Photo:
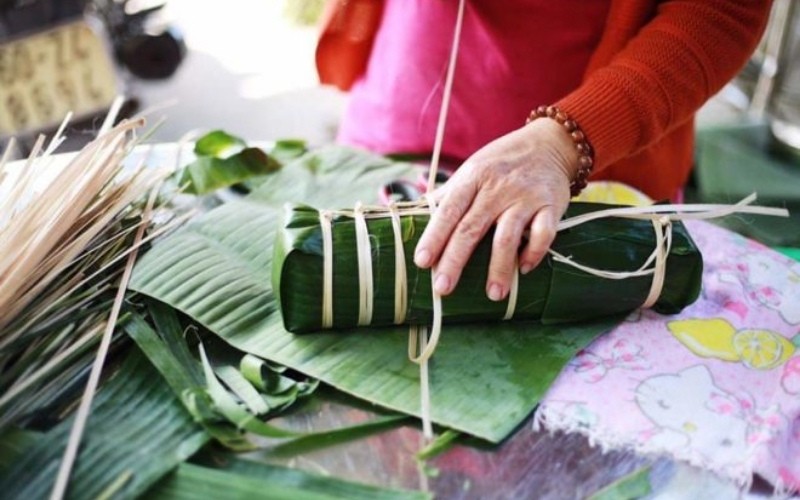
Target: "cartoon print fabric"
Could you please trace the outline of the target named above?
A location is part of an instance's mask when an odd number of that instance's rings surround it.
[[[678,315],[663,316],[651,311],[635,312],[623,323],[581,352],[561,374],[536,412],[535,424],[547,429],[581,432],[603,447],[632,449],[645,454],[667,455],[726,476],[743,486],[749,484],[755,472],[783,491],[800,491],[800,264],[753,241],[707,223],[691,221],[686,224],[704,256],[703,292],[697,302]]]

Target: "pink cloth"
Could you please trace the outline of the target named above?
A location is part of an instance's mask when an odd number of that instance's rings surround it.
[[[533,107],[553,102],[578,86],[590,57],[603,31],[609,0],[586,0],[563,2],[548,0],[472,0],[467,3],[443,150],[444,156],[465,159],[488,142],[521,126]],[[451,47],[458,2],[454,0],[386,0],[384,15],[366,73],[352,88],[350,101],[339,132],[339,141],[383,153],[431,153],[442,98],[444,77]]]
[[[663,316],[649,311],[632,314],[628,320],[581,352],[562,373],[537,411],[535,423],[548,429],[581,432],[603,447],[632,449],[642,453],[667,455],[710,470],[746,486],[755,472],[785,491],[800,491],[800,264],[751,240],[703,222],[686,223],[703,254],[705,264],[702,294],[698,301],[676,316]]]

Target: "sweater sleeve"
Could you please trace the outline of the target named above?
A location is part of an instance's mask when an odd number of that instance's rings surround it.
[[[599,170],[652,144],[673,128],[689,120],[698,109],[736,74],[746,62],[759,40],[769,14],[771,0],[672,0],[660,2],[652,18],[618,51],[604,58],[602,42],[581,86],[556,103],[578,121],[593,146],[595,154],[595,169]]]

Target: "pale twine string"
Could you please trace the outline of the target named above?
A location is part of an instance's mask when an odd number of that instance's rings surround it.
[[[429,372],[429,367],[426,359],[421,361],[416,361],[421,357],[416,355],[417,350],[423,350],[423,352],[431,345],[435,345],[432,338],[431,344],[428,341],[428,332],[427,327],[418,325],[411,325],[409,331],[409,340],[408,355],[411,360],[418,363],[420,367],[420,412],[423,430],[423,435],[426,440],[430,440],[433,436],[432,421],[431,416]]]
[[[514,269],[509,294],[506,312],[502,319],[504,320],[508,320],[512,319],[515,311],[518,298],[519,278],[519,271],[518,256],[515,260]]]
[[[326,329],[333,327],[333,250],[331,220],[332,216],[329,211],[320,211],[319,217],[322,237],[323,249],[323,286],[322,321],[322,327]]]
[[[407,315],[408,301],[407,291],[408,287],[407,282],[407,271],[405,257],[405,251],[403,243],[401,220],[396,203],[389,204],[389,214],[391,218],[394,237],[395,249],[395,300],[394,323],[399,325],[404,323]]]
[[[423,425],[423,434],[428,440],[433,438],[430,410],[430,402],[428,376],[428,361],[435,351],[441,334],[442,312],[442,299],[435,286],[435,280],[437,273],[437,266],[433,265],[430,270],[433,313],[433,320],[429,340],[426,327],[420,331],[417,327],[412,325],[409,331],[409,360],[420,365],[421,397],[421,417]],[[428,206],[428,213],[432,219],[436,211],[436,202],[431,194],[434,188],[441,154],[447,118],[447,113],[452,90],[465,5],[465,0],[459,0],[458,10],[450,56],[448,63],[442,101],[440,109],[426,189],[426,195],[421,198],[422,204]]]
[[[323,247],[322,328],[329,328],[333,327],[333,250],[332,219],[334,215],[344,215],[354,219],[355,226],[359,288],[359,307],[358,326],[365,326],[371,324],[374,310],[374,282],[372,268],[372,248],[366,218],[375,218],[375,207],[366,207],[358,202],[353,211],[321,211],[319,215]],[[389,207],[388,217],[391,217],[395,244],[395,301],[394,324],[404,324],[407,313],[407,283],[406,266],[399,211],[395,204]]]
[[[672,223],[668,217],[661,216],[656,220],[652,220],[656,237],[656,253],[655,266],[653,270],[653,278],[648,295],[641,307],[647,309],[652,307],[657,301],[661,294],[665,280],[666,274],[666,263],[672,244]]]
[[[548,251],[553,257],[554,261],[566,264],[589,274],[607,279],[618,280],[652,275],[651,286],[641,308],[650,308],[656,303],[661,294],[665,280],[667,259],[672,245],[672,222],[668,216],[664,215],[653,214],[651,220],[655,230],[656,243],[653,251],[643,264],[636,271],[605,271],[580,264],[554,250],[550,249]]]
[[[385,207],[366,207],[359,203],[353,211],[342,211],[337,214],[356,218],[356,230],[358,245],[357,254],[359,261],[359,325],[370,324],[373,298],[370,247],[365,218],[374,218],[377,210],[379,217],[392,216],[395,239],[396,257],[395,290],[395,323],[401,323],[405,320],[407,305],[407,280],[404,268],[401,273],[399,266],[405,267],[405,258],[399,226],[399,204],[392,205],[387,213]],[[417,328],[411,327],[409,334],[409,358],[420,365],[421,393],[421,416],[423,423],[423,433],[428,440],[433,438],[431,419],[427,363],[436,348],[441,331],[441,297],[435,289],[436,265],[431,270],[431,286],[434,311],[430,342],[426,330],[420,338]],[[452,89],[466,0],[459,0],[458,10],[436,133],[427,187],[428,194],[433,190],[441,154],[447,115]],[[324,262],[322,326],[329,329],[332,325],[332,256],[329,252],[332,248],[331,212],[320,212],[320,221],[322,228]],[[433,216],[436,206],[432,197],[427,197],[428,210],[421,205],[413,206],[408,216],[418,212]]]
[[[422,352],[417,356],[411,356],[410,360],[420,365],[421,391],[421,417],[423,424],[423,435],[429,440],[433,439],[432,425],[430,411],[430,399],[427,375],[428,371],[428,360],[432,355],[438,342],[441,331],[441,297],[435,287],[435,280],[437,272],[437,265],[431,267],[431,288],[434,313],[430,341],[424,336],[418,347]],[[430,195],[435,187],[436,178],[441,154],[450,99],[452,91],[466,1],[459,0],[458,9],[450,56],[448,63],[442,102],[439,115],[426,191]],[[436,205],[432,196],[427,196],[432,217],[435,213]],[[409,343],[413,340],[415,336],[412,329],[409,336]]]
[[[362,203],[357,203],[355,207],[355,212],[354,216],[358,267],[359,289],[359,307],[358,326],[364,326],[369,325],[372,321],[374,298],[371,247],[368,229],[364,216],[363,207]]]

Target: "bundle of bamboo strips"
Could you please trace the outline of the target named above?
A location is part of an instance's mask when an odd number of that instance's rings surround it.
[[[91,365],[94,354],[91,347],[98,343],[105,327],[119,276],[125,265],[124,257],[132,250],[138,226],[142,224],[142,213],[145,195],[164,179],[167,171],[138,165],[125,167],[122,163],[136,142],[135,130],[143,125],[143,120],[132,120],[102,131],[96,139],[74,155],[55,155],[66,121],[45,150],[43,137],[38,138],[27,161],[9,163],[11,144],[0,161],[0,237],[0,430],[12,423],[35,416],[36,411],[50,406],[71,387],[75,391]]]

